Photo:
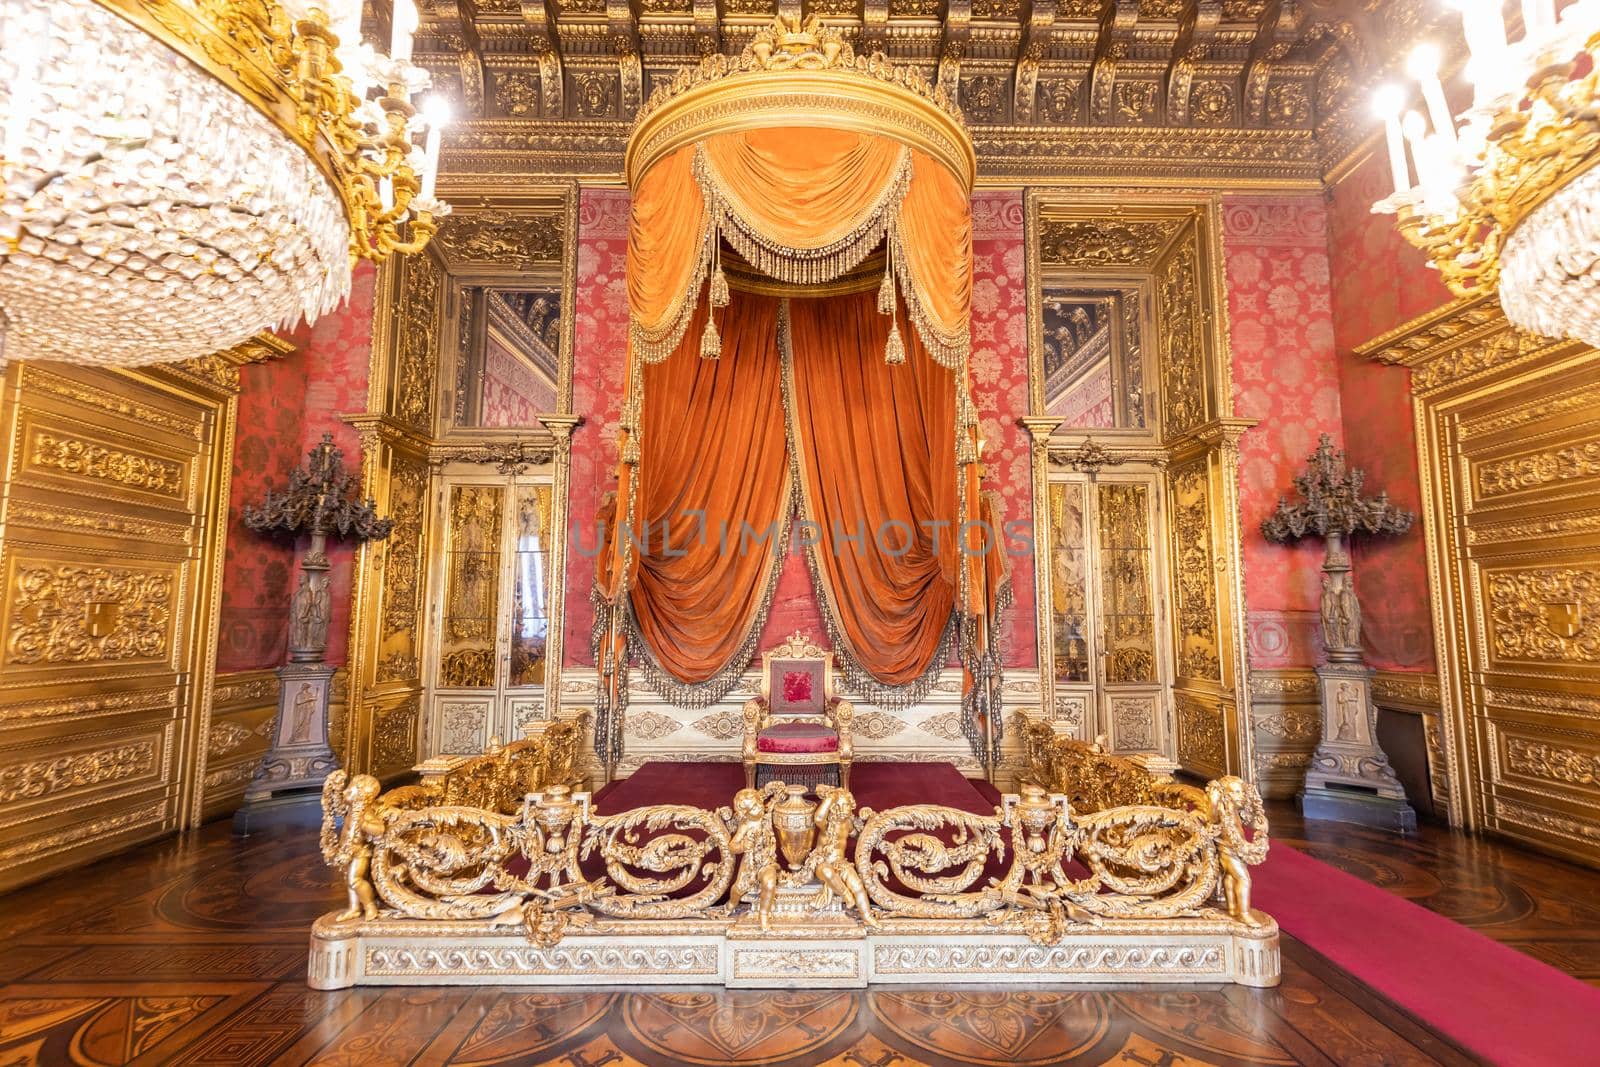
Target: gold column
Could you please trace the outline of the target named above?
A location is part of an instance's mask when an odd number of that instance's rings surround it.
[[[1062,420],[1058,417],[1029,415],[1018,419],[1031,436],[1030,463],[1033,499],[1033,530],[1035,585],[1035,633],[1040,684],[1041,713],[1052,722],[1056,719],[1051,608],[1051,561],[1049,556],[1052,536],[1050,512],[1048,500],[1049,488],[1048,467],[1050,439]]]
[[[564,614],[566,587],[567,534],[570,523],[571,440],[574,430],[584,421],[579,415],[550,413],[538,415],[540,423],[554,436],[553,475],[553,543],[551,547],[551,572],[549,616],[550,632],[547,641],[548,654],[545,681],[545,717],[548,722],[562,717],[562,677],[564,653]],[[570,366],[570,359],[563,359],[563,367]]]

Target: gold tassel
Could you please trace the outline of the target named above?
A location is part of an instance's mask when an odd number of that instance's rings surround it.
[[[621,458],[623,463],[629,465],[637,465],[641,459],[636,435],[630,432],[625,438]]]
[[[889,269],[886,269],[877,294],[877,307],[880,314],[891,315],[895,313],[896,307],[896,295],[892,273]]]
[[[977,462],[977,458],[973,436],[968,427],[958,426],[957,463],[963,466],[972,464]]]
[[[885,355],[885,362],[889,365],[900,365],[905,363],[906,359],[905,349],[897,321],[891,323],[891,329],[888,336]]]
[[[707,321],[702,336],[700,346],[700,356],[704,359],[716,359],[720,356],[722,345],[720,336],[716,329],[714,317],[708,313]]]
[[[723,308],[729,305],[731,298],[728,280],[719,262],[711,278],[709,300],[710,306],[716,308]]]

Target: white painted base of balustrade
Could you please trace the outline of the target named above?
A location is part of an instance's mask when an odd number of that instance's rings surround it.
[[[874,932],[850,922],[762,934],[746,921],[720,924],[636,920],[614,923],[604,932],[572,932],[554,947],[531,944],[519,929],[490,927],[487,923],[385,919],[339,923],[329,916],[318,921],[312,932],[308,976],[313,989],[337,989],[360,985],[489,985],[571,986],[710,985],[750,988],[861,988],[871,984],[1049,985],[1127,983],[1277,985],[1281,974],[1277,923],[1257,913],[1264,925],[1247,926],[1222,916],[1136,921],[1109,921],[1097,926],[1076,926],[1054,945],[1038,945],[1019,932],[979,930],[980,923],[887,920]]]

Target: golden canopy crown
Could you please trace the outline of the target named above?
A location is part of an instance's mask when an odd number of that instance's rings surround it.
[[[804,19],[781,15],[754,37],[737,59],[717,54],[679,72],[671,83],[657,87],[636,119],[625,157],[625,173],[631,189],[655,163],[681,147],[715,135],[753,129],[785,127],[839,129],[884,136],[930,156],[957,177],[969,193],[976,176],[975,151],[960,112],[948,95],[913,69],[893,64],[881,52],[859,57],[837,28],[826,27],[814,13]]]

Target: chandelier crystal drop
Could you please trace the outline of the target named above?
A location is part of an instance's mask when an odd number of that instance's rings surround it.
[[[0,0],[0,154],[5,197],[0,209],[0,312],[6,324],[1,360],[54,360],[105,365],[133,365],[198,358],[238,344],[258,332],[316,318],[336,307],[349,294],[353,261],[420,249],[449,207],[430,199],[442,118],[435,110],[426,152],[414,142],[427,125],[411,108],[408,95],[426,85],[427,73],[359,42],[360,0]]]
[[[1557,13],[1555,0],[1524,0],[1520,5],[1522,36],[1508,42],[1504,6],[1497,0],[1456,0],[1471,57],[1464,72],[1474,91],[1471,105],[1453,114],[1439,76],[1440,54],[1431,46],[1421,46],[1408,63],[1408,73],[1420,83],[1423,108],[1405,111],[1407,93],[1398,86],[1383,86],[1373,103],[1383,122],[1396,192],[1373,206],[1374,212],[1396,214],[1401,233],[1426,254],[1452,292],[1465,298],[1496,294],[1509,320],[1523,330],[1600,345],[1600,176],[1594,169],[1600,153],[1600,0],[1578,0]]]

